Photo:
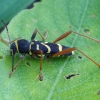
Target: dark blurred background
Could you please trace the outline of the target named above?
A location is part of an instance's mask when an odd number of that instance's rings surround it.
[[[40,2],[42,0],[1,0],[0,3],[0,20],[4,20],[6,24],[7,23],[8,24],[11,19],[22,10],[25,9],[30,9],[34,7],[34,3],[36,2]],[[3,29],[3,25],[4,26],[2,22],[0,22],[0,34]]]

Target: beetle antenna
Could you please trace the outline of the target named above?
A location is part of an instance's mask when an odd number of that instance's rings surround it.
[[[8,30],[6,23],[2,20],[1,20],[5,26],[7,33],[9,41],[9,45],[11,42],[10,36]]]

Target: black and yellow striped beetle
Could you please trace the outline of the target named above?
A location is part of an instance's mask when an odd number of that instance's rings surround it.
[[[70,48],[66,46],[58,44],[55,44],[59,41],[66,37],[72,33],[74,33],[89,39],[99,43],[100,41],[90,37],[80,34],[76,32],[72,31],[67,32],[58,37],[57,39],[50,43],[51,42],[44,42],[45,38],[46,40],[46,35],[44,36],[42,36],[40,32],[36,29],[33,33],[31,39],[31,41],[30,42],[25,39],[16,39],[12,41],[11,42],[7,26],[6,25],[3,20],[2,21],[4,24],[6,28],[8,37],[9,38],[9,42],[5,41],[1,36],[0,39],[6,43],[10,44],[10,50],[12,58],[12,70],[10,74],[9,75],[9,76],[13,76],[12,75],[18,66],[18,65],[21,61],[24,58],[25,54],[29,54],[32,57],[36,57],[40,59],[40,69],[39,80],[41,81],[43,80],[42,69],[42,59],[45,58],[49,58],[61,56],[70,56],[74,54],[74,50],[77,50],[82,54],[89,59],[99,67],[100,67],[100,64],[99,64],[91,58],[88,56],[83,52],[77,48],[75,47]],[[15,66],[14,65],[14,56],[16,53],[20,53],[21,55],[20,59],[19,60]],[[38,41],[34,40],[35,38],[37,33],[39,33],[43,41]]]

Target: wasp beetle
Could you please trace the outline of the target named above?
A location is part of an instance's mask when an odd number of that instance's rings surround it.
[[[24,58],[25,54],[29,54],[32,57],[36,57],[40,59],[40,69],[39,80],[41,81],[43,80],[42,69],[42,59],[45,58],[49,58],[61,56],[70,56],[74,54],[74,50],[76,50],[80,52],[82,54],[89,59],[99,67],[100,67],[100,64],[99,64],[91,58],[88,56],[83,52],[77,48],[75,47],[70,47],[72,48],[63,45],[57,44],[56,43],[61,40],[63,39],[72,33],[77,34],[84,37],[99,43],[100,41],[82,34],[72,31],[69,31],[63,34],[56,39],[52,42],[51,43],[49,42],[44,42],[44,41],[46,38],[46,33],[45,36],[42,36],[40,32],[36,29],[33,33],[31,37],[31,41],[29,43],[29,41],[25,39],[21,39],[19,38],[12,41],[11,42],[7,26],[3,20],[2,21],[4,24],[7,31],[8,39],[9,37],[9,42],[8,42],[5,40],[0,36],[0,39],[4,42],[8,44],[10,44],[10,51],[12,58],[12,70],[10,74],[9,75],[9,76],[13,76],[12,75],[16,69],[23,58]],[[14,65],[14,56],[16,53],[20,53],[21,55],[20,59],[19,60],[15,66]],[[40,35],[43,41],[36,41],[35,39],[37,32]]]

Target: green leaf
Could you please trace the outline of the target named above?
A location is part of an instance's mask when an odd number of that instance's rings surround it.
[[[38,80],[39,70],[39,63],[40,63],[39,59],[32,59],[27,55],[23,61],[22,61],[17,69],[11,78],[8,77],[11,70],[11,58],[9,52],[9,46],[5,45],[4,43],[0,42],[0,81],[0,100],[84,100],[100,100],[100,94],[99,96],[100,86],[100,69],[96,65],[81,54],[77,51],[75,51],[75,55],[70,57],[46,59],[43,60],[43,71],[44,79],[42,82]],[[42,0],[42,2],[38,3],[36,3],[34,9],[28,10],[24,10],[14,17],[13,19],[8,26],[10,36],[12,40],[18,38],[18,37],[22,37],[30,41],[31,36],[36,27],[41,33],[42,34],[44,34],[44,31],[48,30],[48,37],[46,41],[51,42],[65,32],[72,30],[80,33],[100,40],[100,32],[99,25],[100,21],[99,19],[100,15],[99,10],[99,5],[100,1],[95,0],[97,1],[91,0],[92,1],[84,0],[53,0],[55,1],[49,0]],[[78,48],[95,60],[95,61],[100,62],[99,58],[100,52],[99,48],[99,44],[94,42],[90,40],[74,34],[71,34],[70,36],[57,43],[71,47],[73,46]],[[8,38],[5,30],[1,35],[4,39],[8,40]],[[72,74],[80,74],[68,79],[64,77]],[[18,53],[15,57],[15,62],[16,64],[18,60],[20,55]],[[39,34],[36,38],[37,40],[41,40]],[[82,56],[82,59],[79,59],[78,56]],[[30,63],[30,66],[25,63]]]
[[[5,20],[3,21],[7,22],[13,18],[16,14],[27,7],[34,1],[36,0],[0,0],[0,10],[1,8],[0,13],[0,20]],[[0,27],[3,26],[2,22],[1,24],[0,22]]]

